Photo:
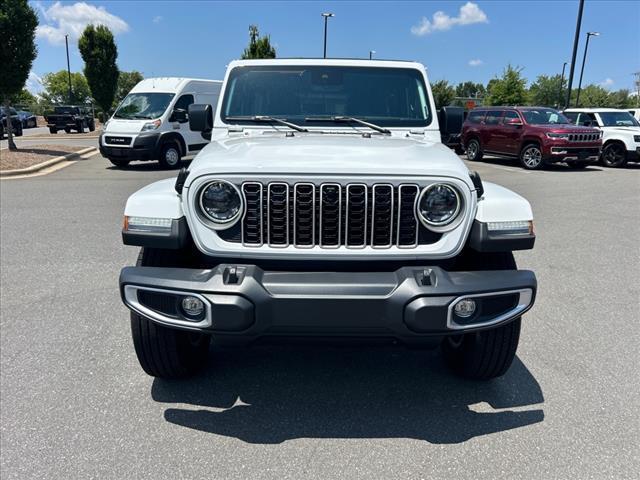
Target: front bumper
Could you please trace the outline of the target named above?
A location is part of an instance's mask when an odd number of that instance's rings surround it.
[[[126,267],[120,273],[120,290],[123,301],[132,310],[156,322],[173,327],[213,333],[214,339],[237,343],[247,343],[262,337],[368,337],[394,338],[406,343],[427,343],[437,341],[443,336],[485,329],[509,322],[530,309],[534,302],[537,285],[535,275],[530,270],[449,272],[437,267],[404,267],[392,272],[294,272],[266,271],[254,265],[229,265],[221,264],[211,270],[149,267]],[[206,303],[205,315],[196,322],[180,315],[180,301],[186,295],[194,295]],[[468,319],[463,319],[454,314],[453,305],[462,298],[472,298],[478,303],[476,313]]]
[[[160,134],[156,132],[140,134],[135,137],[131,145],[124,146],[110,145],[105,143],[105,136],[117,136],[119,135],[108,133],[101,133],[99,140],[99,148],[100,152],[104,157],[109,158],[132,160],[155,160],[159,158],[160,154]]]
[[[549,147],[545,154],[547,162],[565,162],[569,161],[580,162],[596,162],[599,158],[601,151],[601,145],[561,146],[555,145]]]

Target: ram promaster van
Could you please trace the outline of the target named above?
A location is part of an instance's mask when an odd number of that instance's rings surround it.
[[[113,115],[104,126],[99,141],[100,152],[116,166],[123,167],[133,160],[158,160],[163,167],[174,168],[179,166],[183,157],[194,154],[205,146],[209,141],[201,132],[190,131],[187,112],[190,104],[207,104],[216,108],[222,81],[167,77],[144,79],[136,85],[120,104]]]

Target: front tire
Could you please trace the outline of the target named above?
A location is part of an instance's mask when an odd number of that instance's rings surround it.
[[[182,378],[192,375],[207,364],[210,335],[167,327],[160,325],[137,314],[132,312],[131,321],[132,337],[137,357],[142,368],[148,375],[163,378]],[[160,249],[142,248],[137,261],[137,266],[150,266],[163,267],[175,265],[177,251],[168,251]]]
[[[521,164],[525,169],[530,170],[538,170],[542,168],[544,164],[542,152],[541,147],[537,144],[530,144],[525,146],[522,150],[520,154],[520,160]]]
[[[164,168],[174,169],[179,167],[181,162],[181,155],[180,148],[178,144],[173,142],[168,142],[163,145],[161,149],[160,157],[159,162]]]
[[[608,167],[621,167],[625,165],[627,161],[626,156],[626,148],[623,144],[616,142],[612,142],[605,146],[602,152],[601,157],[602,164]]]
[[[521,324],[521,316],[506,324],[492,329],[451,336],[444,339],[441,347],[445,363],[457,374],[466,378],[480,380],[487,380],[501,376],[508,370],[512,363],[518,346]],[[512,253],[508,252],[490,253],[482,254],[470,251],[466,251],[460,258],[460,264],[456,266],[456,270],[478,271],[483,270],[515,270],[517,267]]]
[[[468,160],[473,161],[478,161],[482,160],[483,154],[482,148],[480,143],[478,139],[472,138],[467,144],[466,153]]]

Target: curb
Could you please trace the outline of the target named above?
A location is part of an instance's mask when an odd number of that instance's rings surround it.
[[[34,173],[54,165],[63,161],[72,160],[83,155],[90,153],[98,153],[98,147],[89,147],[79,151],[58,157],[56,157],[41,163],[27,168],[0,171],[0,177],[9,177]]]

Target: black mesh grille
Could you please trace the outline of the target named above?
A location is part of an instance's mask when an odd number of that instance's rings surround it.
[[[411,246],[417,244],[417,235],[418,223],[415,214],[415,200],[418,193],[418,187],[414,185],[403,185],[399,187],[398,204],[398,230],[397,234],[398,238],[397,243],[400,246]]]
[[[263,243],[262,222],[262,193],[263,189],[261,184],[255,183],[246,183],[242,186],[245,202],[245,216],[242,223],[243,235],[243,243],[259,245]]]
[[[393,187],[390,185],[377,185],[373,187],[372,223],[371,244],[374,246],[387,246],[392,244],[393,232],[394,202],[393,195],[394,197]]]
[[[268,222],[269,244],[274,245],[281,245],[285,246],[289,244],[288,219],[289,214],[288,189],[288,185],[280,183],[273,183],[268,186],[269,189],[268,194]]]
[[[345,234],[346,232],[345,242],[347,246],[363,247],[366,245],[368,205],[367,200],[368,193],[366,185],[351,184],[347,187],[347,191],[345,227]]]
[[[315,224],[315,188],[313,184],[295,184],[294,207],[295,211],[294,224],[294,243],[298,246],[313,246],[315,242],[314,228]]]
[[[323,185],[321,188],[321,202],[320,240],[321,246],[339,246],[341,241],[340,237],[341,229],[341,189],[340,185]]]

